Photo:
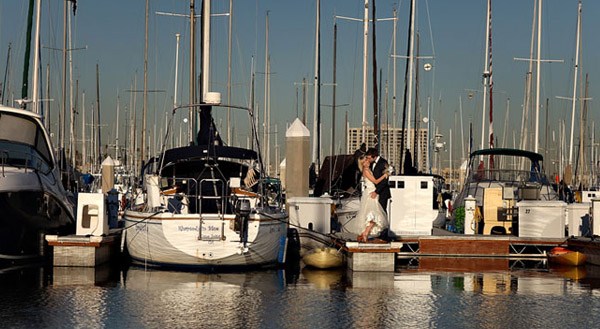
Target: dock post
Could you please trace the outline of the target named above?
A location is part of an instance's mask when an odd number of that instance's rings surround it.
[[[114,170],[115,163],[109,155],[102,163],[101,166],[102,167],[101,182],[102,193],[106,195],[114,186],[114,181],[115,177]]]
[[[288,200],[292,197],[306,197],[309,193],[309,169],[311,161],[309,149],[310,145],[310,132],[297,117],[286,132],[286,180],[284,183]]]
[[[465,200],[465,204],[464,227],[464,234],[475,234],[475,227],[474,218],[475,214],[476,200],[473,196],[469,195]]]

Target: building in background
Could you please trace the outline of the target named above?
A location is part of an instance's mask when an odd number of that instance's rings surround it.
[[[397,174],[400,167],[400,155],[402,138],[404,134],[405,150],[406,148],[407,138],[406,131],[401,128],[393,128],[384,124],[381,128],[381,149],[380,153],[382,157],[386,158],[391,165],[395,168]],[[408,129],[412,134],[410,147],[412,158],[418,160],[415,162],[418,172],[429,173],[430,171],[428,158],[429,154],[428,132],[426,128],[417,129],[416,149],[415,146],[414,129]],[[347,153],[351,154],[360,148],[363,141],[362,134],[362,127],[356,128],[348,128],[347,137]],[[376,141],[373,127],[367,127],[365,142],[368,147],[373,147]],[[415,155],[414,149],[418,150]]]

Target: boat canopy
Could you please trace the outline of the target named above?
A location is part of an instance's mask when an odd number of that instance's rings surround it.
[[[193,146],[189,146],[170,149],[166,150],[164,156],[164,164],[173,163],[183,161],[190,161],[196,159],[201,159],[209,157],[238,159],[243,160],[257,160],[257,154],[255,151],[243,148],[227,146],[209,146],[205,145],[197,146]]]
[[[543,157],[541,154],[529,151],[507,148],[494,148],[492,149],[487,149],[477,150],[471,153],[470,157],[472,158],[480,156],[489,155],[504,155],[511,156],[526,157],[530,159],[531,161],[536,162],[543,161]]]

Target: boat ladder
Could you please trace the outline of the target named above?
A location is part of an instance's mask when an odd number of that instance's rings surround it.
[[[225,185],[222,179],[208,178],[200,180],[200,187],[198,196],[199,202],[199,231],[198,240],[213,241],[219,241],[224,239],[225,210],[226,204]],[[218,219],[220,219],[220,223],[216,226],[214,225],[214,221],[209,221],[204,219],[205,214],[203,211],[203,200],[215,200],[217,211]],[[202,193],[203,189],[201,188],[206,184],[213,188],[214,194],[210,195],[205,195]],[[220,186],[220,193],[219,193],[217,186]]]

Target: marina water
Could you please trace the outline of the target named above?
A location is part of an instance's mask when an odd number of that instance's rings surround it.
[[[317,270],[294,265],[288,268],[236,273],[202,273],[145,269],[141,267],[118,268],[107,266],[96,268],[21,266],[4,267],[0,271],[0,324],[5,328],[303,328],[600,328],[600,268],[592,266],[573,268],[549,268],[544,261],[507,260],[505,269],[490,269],[489,263],[475,259],[469,263],[476,265],[466,270],[455,270],[441,264],[437,270],[424,268],[426,262],[410,258],[397,266],[396,271],[388,273],[354,272],[345,269]]]

